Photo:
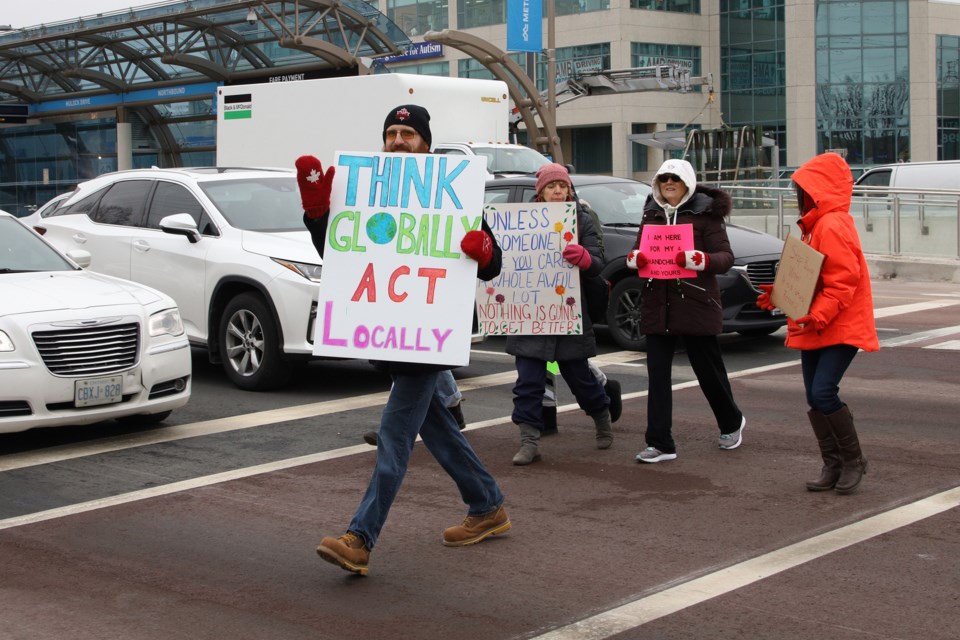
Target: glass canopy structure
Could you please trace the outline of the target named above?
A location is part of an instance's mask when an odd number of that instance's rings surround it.
[[[132,156],[131,166],[178,166],[211,164],[215,147],[215,93],[218,86],[366,74],[376,58],[402,53],[411,43],[404,32],[369,3],[356,0],[179,0],[0,33],[0,208],[20,214],[82,180],[116,168],[127,168],[124,156]],[[118,149],[117,129],[128,129],[130,150]]]

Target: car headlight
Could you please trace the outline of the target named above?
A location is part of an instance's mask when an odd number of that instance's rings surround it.
[[[297,262],[277,258],[273,258],[274,261],[307,279],[313,282],[320,282],[321,276],[322,266],[316,264]]]
[[[174,309],[165,310],[152,315],[149,319],[149,332],[151,337],[157,337],[165,335],[177,336],[184,333],[182,322],[178,309]]]
[[[15,350],[15,347],[12,340],[4,331],[0,330],[0,352],[11,352]]]

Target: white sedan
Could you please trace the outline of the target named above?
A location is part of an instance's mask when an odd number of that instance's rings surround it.
[[[89,262],[89,252],[73,251],[69,259],[11,215],[0,211],[0,433],[23,431],[31,428],[89,424],[110,419],[137,426],[157,424],[189,400],[191,389],[191,354],[178,309],[171,297],[150,288],[121,279],[88,272],[79,267]]]

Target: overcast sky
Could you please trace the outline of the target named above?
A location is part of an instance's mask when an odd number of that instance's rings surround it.
[[[20,28],[75,19],[82,16],[94,16],[99,13],[106,13],[125,9],[165,3],[167,0],[155,0],[151,2],[138,0],[74,0],[64,1],[34,0],[2,0],[0,10],[0,25],[9,25],[15,28]]]

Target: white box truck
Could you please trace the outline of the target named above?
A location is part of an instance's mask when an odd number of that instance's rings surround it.
[[[509,140],[509,98],[506,84],[500,81],[399,74],[381,74],[364,76],[258,84],[225,86],[218,89],[217,110],[217,166],[293,167],[299,155],[315,155],[325,166],[333,161],[335,151],[379,151],[382,147],[382,126],[388,111],[399,104],[419,104],[430,112],[433,143],[461,141],[502,142]]]

